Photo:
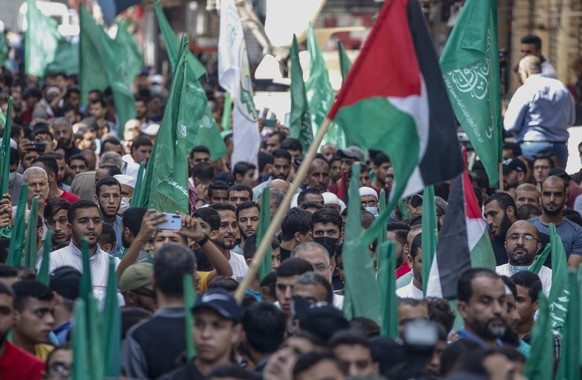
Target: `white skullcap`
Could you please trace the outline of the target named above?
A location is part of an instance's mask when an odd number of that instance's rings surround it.
[[[11,138],[10,141],[10,146],[11,148],[18,149],[17,142]],[[3,139],[1,137],[0,139],[0,147],[2,144]]]
[[[340,207],[340,213],[344,211],[347,207],[345,203],[340,199],[338,199],[338,200]]]
[[[150,136],[156,136],[158,133],[160,126],[159,124],[151,124],[142,129],[142,132],[147,135]]]
[[[297,207],[298,206],[297,202],[298,196],[300,194],[296,193],[293,197],[290,203],[290,209],[293,208]]]
[[[373,188],[364,186],[359,188],[359,193],[360,197],[363,196],[369,195],[374,196],[378,201],[378,195],[376,191]]]
[[[118,174],[120,175],[114,175],[114,178],[118,180],[121,185],[125,185],[135,188],[136,184],[136,180],[133,176],[122,174]]]
[[[324,199],[324,204],[329,204],[338,205],[340,204],[339,201],[338,197],[333,193],[329,192],[323,192],[322,195]]]

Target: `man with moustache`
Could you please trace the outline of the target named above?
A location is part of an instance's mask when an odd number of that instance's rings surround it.
[[[479,268],[473,268],[464,272],[459,279],[457,286],[458,297],[459,301],[457,307],[464,321],[464,329],[458,331],[459,339],[466,339],[474,341],[486,349],[500,345],[499,339],[503,337],[507,328],[506,319],[507,309],[505,284],[499,275],[489,269]]]
[[[517,208],[514,200],[508,193],[496,193],[487,198],[484,207],[484,212],[487,222],[496,259],[497,265],[501,265],[507,263],[507,256],[504,244],[506,233],[510,226],[517,220],[516,213]]]
[[[534,262],[538,253],[542,249],[542,245],[539,240],[539,236],[538,232],[533,224],[527,221],[520,220],[515,222],[508,230],[506,235],[505,246],[507,253],[508,263],[496,267],[495,271],[497,274],[509,277],[521,271],[530,269]],[[542,283],[544,293],[549,296],[552,283],[552,270],[543,265],[538,274]]]
[[[232,250],[236,245],[239,229],[235,208],[230,204],[222,203],[224,204],[215,204],[210,207],[219,213],[221,221],[218,234],[211,236],[211,241],[215,244],[229,262],[233,272],[232,278],[240,282],[248,272],[248,266],[243,256],[232,251]]]

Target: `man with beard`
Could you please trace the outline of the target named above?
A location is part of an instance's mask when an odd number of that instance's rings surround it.
[[[264,187],[268,185],[269,182],[275,179],[279,179],[287,181],[291,170],[291,155],[287,150],[283,149],[277,149],[272,152],[273,158],[273,163],[271,171],[271,177],[267,180],[258,185],[253,188],[253,199],[258,199]]]
[[[210,236],[211,240],[218,248],[227,260],[228,260],[233,272],[232,278],[240,282],[246,275],[249,269],[243,255],[238,254],[231,251],[235,247],[239,231],[235,208],[229,204],[215,204],[211,206],[220,216],[220,226],[217,234]]]
[[[256,202],[246,201],[239,205],[236,210],[236,216],[240,233],[241,242],[234,250],[238,250],[241,254],[244,248],[246,240],[257,233],[260,215],[259,206]]]
[[[406,259],[412,271],[413,277],[408,285],[406,285],[396,290],[396,295],[401,298],[424,299],[422,280],[422,232],[414,237],[409,252],[406,256]]]
[[[60,117],[51,120],[50,124],[50,128],[58,147],[63,149],[65,153],[65,159],[68,161],[73,156],[82,152],[75,146],[73,137],[74,137],[72,126],[69,120],[64,117]]]
[[[525,164],[522,160],[516,157],[503,161],[503,174],[504,188],[506,191],[514,189],[518,186],[526,182],[525,178],[527,173],[527,169]]]
[[[542,182],[541,189],[541,193],[542,215],[529,220],[536,228],[540,233],[549,234],[549,227],[550,223],[555,224],[557,232],[562,240],[568,260],[568,265],[576,270],[582,261],[582,227],[571,221],[563,217],[562,213],[568,195],[567,184],[559,176],[550,176]]]
[[[328,186],[330,177],[329,173],[330,169],[329,164],[322,158],[315,158],[312,162],[309,168],[308,173],[305,179],[306,188],[309,187],[313,187],[317,189],[322,193],[326,191]]]
[[[507,231],[505,246],[509,263],[497,266],[495,270],[497,274],[509,277],[521,271],[528,270],[534,262],[537,254],[541,250],[542,246],[539,240],[538,232],[533,224],[527,221],[520,220],[515,222]],[[549,296],[552,282],[552,270],[546,266],[542,266],[538,275],[542,281],[544,293]]]
[[[459,339],[467,339],[477,342],[485,349],[497,346],[500,338],[504,336],[507,327],[506,320],[507,308],[505,283],[496,273],[488,269],[480,268],[474,268],[466,271],[460,277],[457,285],[458,299],[457,308],[464,321],[464,329],[459,331]]]
[[[511,196],[505,193],[496,193],[488,197],[485,202],[484,211],[487,222],[496,259],[497,265],[501,265],[507,263],[507,256],[504,244],[506,233],[510,226],[517,220],[516,213],[516,206],[515,202]]]

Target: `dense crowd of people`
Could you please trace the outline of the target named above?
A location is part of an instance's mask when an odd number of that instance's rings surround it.
[[[41,86],[20,74],[3,71],[0,84],[0,104],[6,116],[8,96],[13,102],[10,150],[9,192],[0,199],[0,229],[13,226],[19,206],[29,209],[38,198],[37,258],[33,267],[6,264],[11,240],[7,235],[0,240],[0,379],[68,379],[73,373],[73,310],[80,293],[83,264],[82,240],[87,241],[93,294],[102,304],[107,292],[110,258],[114,257],[122,322],[121,370],[124,378],[153,379],[315,379],[372,378],[523,379],[541,293],[549,296],[552,285],[551,260],[536,273],[529,270],[549,240],[549,224],[556,224],[570,267],[577,268],[582,260],[582,171],[569,176],[564,170],[566,129],[573,121],[572,99],[561,83],[547,74],[549,62],[540,54],[540,40],[529,36],[522,41],[525,58],[516,67],[524,84],[508,107],[504,126],[517,140],[503,145],[503,191],[490,185],[478,160],[469,172],[486,221],[497,264],[496,270],[474,268],[462,273],[457,285],[457,314],[445,298],[424,297],[422,267],[422,227],[423,194],[411,195],[394,210],[386,226],[387,238],[395,242],[397,258],[396,283],[398,339],[381,336],[377,322],[361,317],[349,320],[343,315],[345,270],[342,253],[348,202],[359,202],[362,228],[367,229],[379,214],[381,190],[390,195],[395,173],[388,155],[351,146],[341,149],[327,143],[320,148],[275,237],[270,235],[271,272],[261,277],[254,273],[241,304],[232,296],[248,272],[259,243],[257,236],[261,219],[262,189],[270,188],[268,203],[271,217],[279,210],[307,150],[282,124],[271,127],[259,121],[263,141],[256,162],[230,162],[232,132],[222,131],[229,155],[212,162],[209,147],[196,145],[188,155],[190,214],[179,216],[179,226],[171,226],[167,212],[131,206],[142,162],[146,168],[159,130],[168,91],[162,77],[143,71],[136,79],[134,86],[137,115],[125,124],[121,138],[111,92],[90,91],[88,105],[81,105],[77,77],[51,72]],[[435,185],[436,218],[439,230],[447,216],[449,182]],[[198,297],[193,309],[187,311],[182,276],[192,274]],[[48,286],[37,280],[44,247],[50,247]],[[348,199],[348,188],[353,168],[360,168],[359,199]],[[358,255],[377,270],[377,246],[372,244]],[[219,94],[211,100],[217,123],[221,122],[223,99]],[[186,360],[186,335],[191,334],[197,354],[190,360]],[[562,338],[554,336],[554,360],[560,360]],[[194,317],[190,332],[184,321],[188,312]],[[455,325],[455,314],[462,323]]]

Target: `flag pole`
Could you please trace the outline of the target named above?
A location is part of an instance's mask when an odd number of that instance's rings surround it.
[[[499,164],[499,186],[500,192],[504,192],[504,188],[503,173],[503,164],[501,161]]]
[[[252,263],[247,274],[239,285],[235,293],[236,300],[240,304],[248,287],[257,274],[264,256],[271,243],[272,238],[279,229],[282,221],[288,210],[292,199],[294,195],[306,176],[311,163],[315,157],[317,150],[323,139],[331,123],[331,119],[325,118],[306,154],[290,187],[282,201],[269,226],[253,257]]]

